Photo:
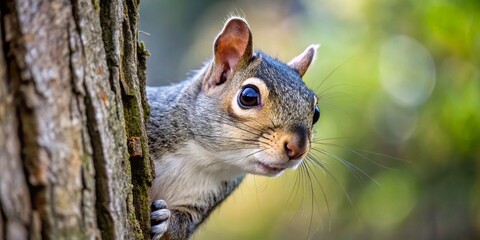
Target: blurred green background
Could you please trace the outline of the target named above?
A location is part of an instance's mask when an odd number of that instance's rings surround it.
[[[316,139],[314,157],[325,169],[310,164],[309,175],[304,171],[291,171],[279,178],[271,179],[250,175],[239,189],[210,218],[197,232],[194,239],[480,239],[480,1],[404,0],[328,0],[234,1],[204,0],[190,1],[142,0],[141,6],[140,29],[145,32],[139,35],[153,55],[148,60],[148,79],[150,85],[163,85],[185,79],[192,70],[199,69],[204,61],[210,58],[213,40],[228,15],[237,13],[246,17],[252,29],[255,48],[260,49],[286,62],[301,52],[311,43],[321,43],[316,61],[304,77],[308,86],[315,90],[319,97],[322,116],[316,127]]]

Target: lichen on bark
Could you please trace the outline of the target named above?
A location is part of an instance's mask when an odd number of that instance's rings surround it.
[[[105,239],[149,239],[149,188],[153,175],[152,164],[149,159],[144,125],[148,108],[145,99],[145,59],[147,52],[138,42],[138,1],[127,0],[103,1],[79,0],[63,1],[59,0],[37,1],[18,0],[0,2],[0,136],[0,226],[0,239],[92,239],[101,237]],[[138,139],[142,154],[129,155],[128,142],[132,138]]]

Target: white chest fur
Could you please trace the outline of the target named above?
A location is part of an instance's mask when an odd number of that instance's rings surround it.
[[[215,154],[208,151],[193,141],[189,141],[175,152],[166,154],[160,159],[155,159],[155,166],[156,174],[151,191],[152,200],[161,199],[165,200],[170,206],[187,205],[194,203],[202,196],[220,191],[221,182],[230,181],[243,174],[242,170],[217,157]]]

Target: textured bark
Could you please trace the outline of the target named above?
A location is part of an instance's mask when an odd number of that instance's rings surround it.
[[[145,59],[148,53],[138,42],[137,34],[138,12],[138,1],[130,0],[100,1],[96,0],[55,0],[47,1],[5,0],[0,2],[0,222],[0,239],[140,239],[149,237],[149,188],[152,178],[152,167],[148,154],[144,122],[148,110],[145,100]]]

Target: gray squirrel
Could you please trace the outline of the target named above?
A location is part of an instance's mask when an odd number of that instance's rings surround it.
[[[151,109],[147,129],[151,156],[154,162],[156,175],[151,188],[152,206],[151,218],[152,228],[152,239],[188,239],[196,229],[224,199],[234,191],[247,173],[273,177],[281,174],[287,169],[294,169],[299,166],[309,151],[313,136],[312,128],[319,118],[320,114],[315,94],[304,83],[302,78],[315,56],[318,45],[312,45],[288,63],[283,63],[261,52],[252,52],[252,36],[249,26],[243,18],[233,17],[227,20],[222,30],[213,43],[213,59],[192,78],[175,85],[163,87],[147,87],[147,97]]]

